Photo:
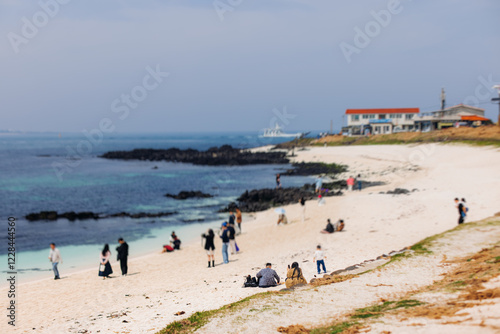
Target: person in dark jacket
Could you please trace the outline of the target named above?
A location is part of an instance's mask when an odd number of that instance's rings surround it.
[[[204,248],[206,251],[208,258],[208,268],[213,267],[215,267],[214,256],[214,252],[215,248],[214,243],[214,237],[215,237],[214,233],[212,229],[208,229],[207,234],[202,234],[202,237],[205,238],[205,244]]]
[[[327,219],[327,224],[325,229],[321,231],[321,233],[328,234],[334,233],[334,228],[333,224],[332,224],[330,219]]]
[[[228,259],[228,251],[229,243],[230,243],[228,226],[227,222],[225,222],[222,224],[222,228],[221,232],[220,237],[222,240],[223,245],[222,246],[222,254],[224,263],[226,264],[229,262]]]
[[[280,277],[278,275],[275,270],[272,269],[272,267],[271,263],[267,263],[265,268],[259,271],[256,276],[258,278],[259,282],[259,287],[262,288],[277,286],[280,281]]]
[[[128,251],[129,247],[127,243],[125,242],[123,238],[119,238],[118,241],[120,245],[116,248],[117,254],[117,260],[120,261],[120,265],[122,274],[122,276],[126,276],[128,271],[128,263],[127,265],[128,257]]]

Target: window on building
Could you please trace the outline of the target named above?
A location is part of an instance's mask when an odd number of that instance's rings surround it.
[[[379,119],[386,119],[386,115],[384,114],[379,114]]]
[[[354,121],[359,121],[359,115],[351,115],[351,120]]]
[[[406,117],[404,117],[408,120],[411,120],[413,118],[414,114],[406,114]]]
[[[363,114],[362,117],[364,119],[368,119],[369,117],[369,115],[367,114]]]

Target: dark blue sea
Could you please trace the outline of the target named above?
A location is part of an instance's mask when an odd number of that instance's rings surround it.
[[[87,139],[80,133],[9,133],[0,135],[0,212],[6,238],[8,217],[16,217],[16,246],[19,271],[27,278],[37,276],[49,276],[50,264],[47,259],[49,243],[55,242],[60,249],[68,271],[91,265],[98,256],[99,250],[105,242],[114,246],[118,237],[124,237],[131,246],[131,256],[144,254],[156,250],[160,251],[163,244],[167,243],[170,232],[174,229],[183,241],[194,240],[209,227],[217,227],[227,216],[216,212],[235,199],[246,190],[275,186],[275,173],[287,169],[289,165],[225,166],[198,166],[180,163],[108,160],[98,157],[103,153],[114,150],[130,150],[136,148],[172,148],[205,150],[211,147],[227,144],[240,148],[249,148],[277,143],[287,140],[275,138],[259,138],[258,133],[238,134],[114,134],[92,144],[91,151],[78,150],[79,143]],[[74,211],[91,211],[103,214],[110,214],[124,211],[132,213],[169,211],[178,213],[167,217],[137,219],[123,218],[112,218],[97,220],[70,221],[66,220],[29,222],[23,217],[29,213],[49,210],[61,212]],[[200,190],[216,197],[205,199],[191,199],[180,201],[165,197],[165,193],[177,193],[182,190]],[[282,181],[285,186],[301,185],[313,179],[305,177],[283,177]],[[6,247],[1,247],[0,258],[4,273],[6,268]]]

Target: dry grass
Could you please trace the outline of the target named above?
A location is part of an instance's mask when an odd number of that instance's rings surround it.
[[[347,137],[340,135],[334,135],[312,141],[311,145],[322,145],[325,143],[332,146],[339,145],[358,145],[381,144],[399,144],[445,142],[461,142],[482,145],[493,145],[500,146],[500,126],[491,125],[475,128],[469,128],[465,127],[459,128],[450,128],[426,133],[414,132],[409,132],[381,135],[373,135],[369,137],[359,136],[361,137]]]

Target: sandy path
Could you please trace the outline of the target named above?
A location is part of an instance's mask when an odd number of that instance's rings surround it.
[[[344,267],[414,243],[427,236],[455,227],[457,214],[451,199],[458,195],[466,197],[469,202],[471,220],[482,219],[500,211],[498,201],[500,153],[498,149],[472,147],[457,145],[426,145],[422,146],[369,146],[316,148],[298,152],[297,161],[319,161],[345,163],[351,167],[349,174],[361,173],[364,179],[375,181],[386,181],[387,185],[328,199],[326,206],[318,207],[314,200],[307,203],[307,219],[305,223],[300,222],[299,205],[292,205],[286,208],[291,225],[275,227],[276,214],[271,210],[257,214],[255,220],[244,221],[244,234],[237,239],[242,253],[231,258],[233,262],[210,269],[205,268],[206,258],[199,244],[188,245],[182,252],[171,254],[154,254],[141,258],[131,258],[129,268],[131,275],[104,281],[98,278],[96,271],[77,273],[59,281],[44,280],[18,286],[18,326],[13,330],[3,320],[0,324],[0,333],[22,332],[51,333],[153,333],[172,321],[180,319],[173,314],[185,310],[187,316],[195,311],[213,309],[259,291],[241,288],[243,274],[252,274],[267,261],[272,262],[280,275],[284,276],[286,265],[294,261],[300,261],[308,280],[313,276],[312,254],[317,243],[322,243],[327,256],[327,269],[332,270]],[[324,227],[326,218],[343,218],[347,223],[346,232],[327,236],[317,232]],[[393,196],[379,193],[397,187],[419,190],[407,195]],[[0,292],[1,305],[7,305],[5,289]],[[219,241],[216,254],[217,262],[221,262]],[[115,271],[119,270],[118,263],[112,263]]]

